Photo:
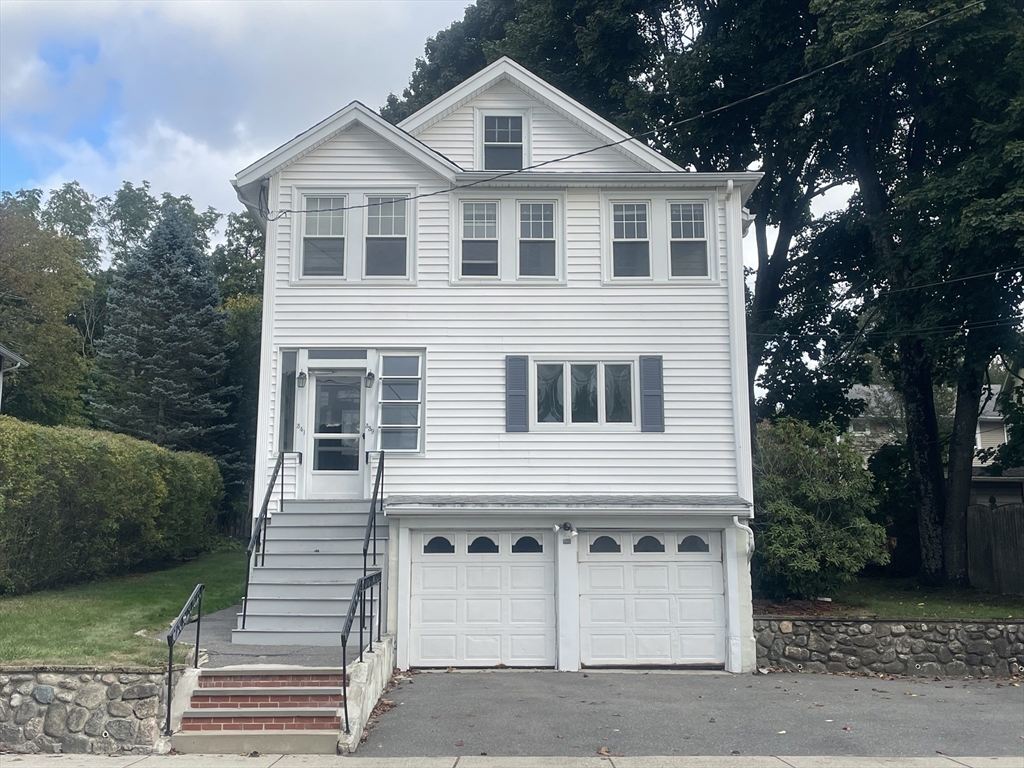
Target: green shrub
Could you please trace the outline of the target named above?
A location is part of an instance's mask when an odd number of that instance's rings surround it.
[[[179,453],[118,434],[65,427],[44,427],[0,416],[0,593],[19,593],[86,581],[200,553],[210,546],[223,488],[215,460],[195,453]]]
[[[763,422],[757,426],[755,461],[755,533],[758,541],[752,569],[756,591],[773,597],[830,595],[870,563],[885,564],[888,560],[885,528],[870,521],[876,502],[872,494],[872,479],[857,451],[830,426],[815,427],[793,419],[782,419],[775,423]]]

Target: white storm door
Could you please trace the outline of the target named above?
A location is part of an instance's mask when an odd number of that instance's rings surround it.
[[[363,474],[364,466],[363,428],[364,422],[364,370],[341,370],[328,373],[311,374],[308,424],[310,425],[307,498],[361,498],[365,495]]]
[[[550,667],[556,664],[554,539],[550,532],[448,532],[417,532],[412,534],[412,557],[410,665],[424,667],[452,666],[479,667],[502,665],[513,667]]]
[[[581,660],[584,665],[724,665],[726,617],[721,532],[592,532],[581,534],[579,553],[580,583]]]

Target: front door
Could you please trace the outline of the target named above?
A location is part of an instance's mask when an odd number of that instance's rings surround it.
[[[365,494],[363,475],[364,456],[363,435],[365,419],[363,370],[340,370],[327,373],[314,373],[311,377],[311,386],[308,423],[311,428],[311,460],[309,464],[307,498],[362,498]]]

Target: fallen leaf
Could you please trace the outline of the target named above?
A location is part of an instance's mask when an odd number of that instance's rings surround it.
[[[487,752],[485,751],[481,752],[480,753],[481,756],[486,756],[487,754]]]
[[[842,728],[845,731],[852,731],[851,726],[847,725]]]
[[[942,750],[936,750],[936,753],[946,755],[947,753],[946,751]]]
[[[814,706],[817,707],[822,707],[825,705],[819,702],[814,702]]]
[[[565,737],[561,734],[557,734],[556,737],[556,738],[561,739]]]
[[[602,746],[597,749],[596,753],[599,755],[604,755],[606,756],[611,754],[610,749],[606,746]]]
[[[455,746],[460,747],[464,746],[464,742],[463,740],[459,740],[455,742]]]
[[[708,722],[711,723],[715,723],[716,721],[714,717],[711,717]]]
[[[781,730],[776,733],[780,734],[786,734],[786,730]]]
[[[828,719],[824,722],[834,722],[834,720],[830,719]]]
[[[741,754],[738,750],[734,750],[730,752],[732,756],[738,756]]]
[[[447,667],[445,671],[447,672],[445,673],[452,673],[456,670],[455,669],[454,667]]]

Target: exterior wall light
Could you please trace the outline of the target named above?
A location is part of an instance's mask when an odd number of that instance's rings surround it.
[[[305,388],[307,381],[307,373],[304,371],[302,371],[298,374],[296,383],[298,388]]]
[[[365,386],[368,390],[372,388],[375,380],[375,374],[371,371],[367,371],[365,378]]]

